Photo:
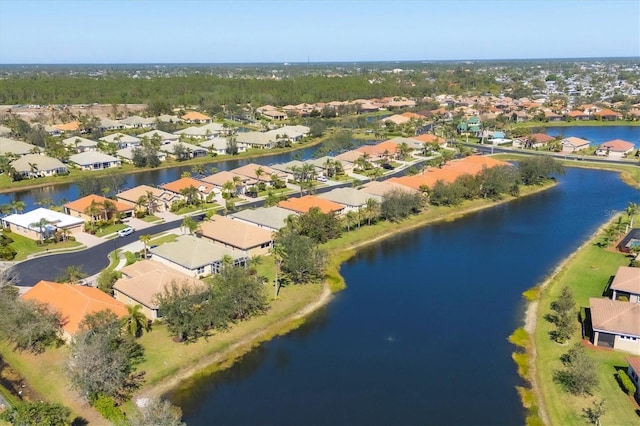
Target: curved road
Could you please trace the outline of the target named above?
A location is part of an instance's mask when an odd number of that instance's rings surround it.
[[[31,287],[41,280],[54,281],[65,273],[68,266],[78,266],[89,276],[95,275],[108,266],[109,262],[108,256],[110,252],[133,242],[138,241],[139,233],[135,232],[129,236],[111,239],[93,247],[83,250],[69,253],[53,254],[46,256],[41,256],[18,263],[11,268],[13,285]],[[144,229],[144,234],[155,234],[179,227],[184,219],[180,219],[149,227]],[[336,188],[352,186],[352,182],[341,182],[315,189],[315,193],[324,193]],[[264,203],[264,199],[259,199],[242,204],[240,208],[250,208],[261,207]],[[384,176],[386,178],[403,175],[407,172],[408,167],[404,167]],[[202,221],[203,215],[196,215],[192,218]],[[358,184],[364,184],[370,180],[365,178]],[[294,193],[289,197],[299,197],[300,193]]]

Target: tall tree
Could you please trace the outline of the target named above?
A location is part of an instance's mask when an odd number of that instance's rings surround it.
[[[142,311],[142,305],[127,305],[128,314],[121,319],[121,324],[124,331],[135,338],[140,337],[145,331],[148,332],[152,329],[149,321]]]

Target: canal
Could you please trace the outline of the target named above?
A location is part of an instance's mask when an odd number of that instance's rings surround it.
[[[313,315],[303,327],[260,346],[227,370],[189,384],[187,389],[170,396],[173,402],[181,406],[189,425],[233,424],[298,425],[306,424],[403,425],[410,424],[503,425],[524,424],[524,413],[514,387],[521,384],[510,356],[514,348],[506,341],[509,334],[523,322],[522,292],[543,280],[555,267],[615,212],[624,209],[629,201],[640,202],[639,192],[621,182],[616,173],[585,169],[570,169],[555,188],[449,222],[445,222],[402,234],[361,250],[340,269],[348,286],[327,306]]]

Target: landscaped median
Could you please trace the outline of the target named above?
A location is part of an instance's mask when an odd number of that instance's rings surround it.
[[[575,331],[567,342],[560,344],[552,338],[557,326],[550,320],[555,313],[551,306],[553,302],[558,300],[563,288],[571,289],[577,308],[574,321],[577,322],[577,312],[589,305],[589,297],[602,297],[611,276],[615,275],[618,267],[629,265],[630,257],[611,249],[603,231],[614,225],[618,217],[614,217],[569,257],[557,267],[553,275],[539,286],[524,293],[529,302],[525,327],[517,330],[509,340],[521,349],[514,354],[514,360],[517,364],[519,373],[531,386],[518,389],[524,406],[528,409],[527,425],[545,424],[556,425],[588,423],[587,411],[601,401],[605,401],[605,412],[601,419],[602,424],[638,424],[638,406],[632,398],[623,392],[615,377],[616,372],[627,367],[626,357],[630,355],[623,352],[593,347],[583,335],[581,327],[577,326]],[[558,378],[558,373],[566,367],[561,358],[578,342],[585,347],[587,355],[595,362],[596,373],[599,384],[593,391],[593,395],[575,395],[569,392]],[[635,217],[636,224],[640,217]]]

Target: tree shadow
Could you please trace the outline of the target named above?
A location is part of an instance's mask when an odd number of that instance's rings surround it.
[[[89,421],[86,419],[80,416],[77,417],[72,420],[71,425],[72,426],[85,426],[89,424]]]

